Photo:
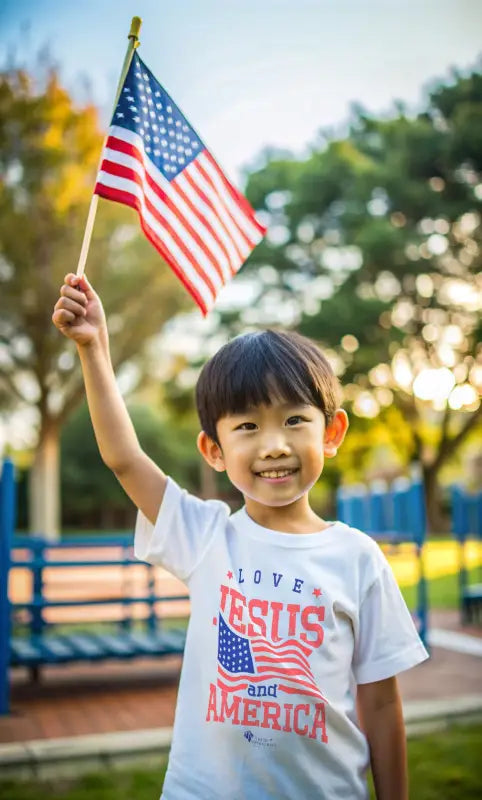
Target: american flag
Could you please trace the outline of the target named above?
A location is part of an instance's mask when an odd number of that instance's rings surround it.
[[[218,686],[228,692],[245,690],[250,683],[258,683],[266,681],[281,681],[278,685],[278,690],[291,694],[304,694],[313,696],[326,702],[316,683],[308,662],[312,649],[294,639],[289,639],[277,644],[270,642],[263,636],[245,637],[232,630],[219,613],[218,630]]]
[[[205,315],[211,309],[221,288],[240,268],[252,250],[263,237],[265,229],[257,220],[253,210],[241,193],[231,184],[177,106],[136,53],[133,57],[111,123],[94,192],[105,198],[131,206],[137,210],[144,233],[182,282]]]

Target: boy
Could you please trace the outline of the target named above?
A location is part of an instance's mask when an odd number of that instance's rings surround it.
[[[90,412],[101,456],[139,509],[135,538],[136,556],[165,567],[188,584],[191,596],[191,613],[181,677],[171,753],[162,797],[166,800],[253,800],[315,798],[354,800],[367,797],[365,774],[370,759],[378,800],[407,800],[405,737],[396,674],[424,660],[427,656],[381,550],[368,536],[339,522],[325,522],[311,510],[307,494],[322,472],[324,459],[335,456],[348,428],[346,412],[339,408],[339,385],[327,361],[314,344],[298,335],[268,331],[235,338],[205,365],[195,390],[202,429],[197,447],[212,469],[224,471],[244,496],[245,506],[233,515],[222,501],[203,501],[182,491],[141,449],[116,384],[109,357],[108,336],[101,302],[87,281],[68,274],[53,315],[54,324],[78,345]]]

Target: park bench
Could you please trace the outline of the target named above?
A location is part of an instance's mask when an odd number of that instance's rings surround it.
[[[3,467],[0,490],[0,632],[2,639],[0,662],[0,713],[7,713],[9,694],[8,671],[10,667],[27,667],[32,677],[38,679],[41,668],[47,665],[110,659],[131,659],[142,656],[159,657],[184,653],[188,595],[185,587],[161,569],[137,560],[133,554],[133,535],[124,535],[70,538],[66,541],[50,542],[40,537],[13,536],[14,520],[14,491],[13,466],[7,460]],[[15,598],[9,597],[9,584],[20,587]]]
[[[424,488],[423,483],[414,467],[413,477],[399,477],[390,484],[383,480],[372,481],[369,485],[359,484],[340,487],[337,492],[337,517],[349,525],[359,529],[373,537],[379,544],[395,548],[401,545],[409,545],[415,560],[417,575],[417,596],[416,607],[411,610],[420,636],[426,647],[428,638],[428,598],[424,564],[424,546],[426,538],[426,518]]]
[[[462,487],[456,485],[451,488],[452,502],[452,530],[459,544],[459,589],[461,620],[463,625],[482,621],[482,581],[470,584],[467,564],[467,548],[471,539],[475,539],[479,547],[482,534],[482,492],[471,494]]]

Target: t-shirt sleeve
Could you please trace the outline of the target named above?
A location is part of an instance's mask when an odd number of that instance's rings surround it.
[[[353,668],[355,679],[360,684],[386,679],[414,666],[428,658],[428,653],[419,637],[412,619],[389,565],[385,562],[365,595],[360,608],[358,634],[356,638]]]
[[[202,500],[182,489],[169,477],[156,522],[153,526],[140,510],[138,512],[135,531],[134,546],[135,556],[139,559],[155,565],[161,565],[177,577],[184,581],[188,578],[200,562],[220,528],[225,526],[231,510],[225,503],[215,500]]]

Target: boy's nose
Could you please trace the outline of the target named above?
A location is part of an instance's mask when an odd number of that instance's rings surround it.
[[[291,453],[291,449],[286,437],[281,433],[275,434],[267,435],[263,440],[260,446],[259,455],[261,459],[272,458],[278,458],[284,455],[288,455]]]

